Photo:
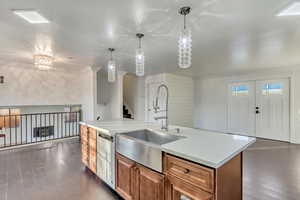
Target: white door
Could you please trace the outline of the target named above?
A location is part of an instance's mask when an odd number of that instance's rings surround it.
[[[290,136],[289,135],[289,79],[281,79],[277,80],[272,80],[256,81],[256,107],[257,111],[256,118],[256,136],[258,137],[277,140],[285,141],[289,141]]]
[[[155,82],[150,82],[152,83],[148,83],[147,86],[147,117],[148,122],[157,122],[154,118],[155,114],[153,108],[153,102],[154,102],[156,97],[157,89],[161,83]]]
[[[255,81],[249,81],[247,82],[243,82],[233,83],[229,84],[228,89],[228,132],[236,134],[251,136],[255,136]]]

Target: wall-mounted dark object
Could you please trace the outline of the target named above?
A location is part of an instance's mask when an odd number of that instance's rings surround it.
[[[0,76],[0,84],[3,84],[4,82],[4,76]]]

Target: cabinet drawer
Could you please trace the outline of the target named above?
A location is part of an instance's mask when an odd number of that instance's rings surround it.
[[[168,154],[165,154],[164,159],[164,172],[165,174],[174,176],[181,179],[202,189],[208,192],[213,193],[214,191],[214,170],[182,159],[172,156]]]
[[[201,189],[200,189],[194,185],[186,182],[174,176],[167,176],[166,184],[165,184],[167,189],[166,192],[165,199],[168,200],[214,200],[214,194],[205,191]]]

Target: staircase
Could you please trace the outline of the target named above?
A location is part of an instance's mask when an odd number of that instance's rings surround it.
[[[132,115],[133,114],[130,114],[128,109],[127,109],[126,105],[123,105],[123,118],[132,119],[134,119]]]

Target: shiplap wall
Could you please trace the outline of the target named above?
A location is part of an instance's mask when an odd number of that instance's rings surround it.
[[[183,76],[166,73],[162,73],[164,74],[160,74],[146,77],[146,83],[145,87],[146,95],[146,101],[145,105],[147,106],[148,90],[147,84],[151,83],[149,82],[163,83],[167,85],[169,89],[169,123],[173,125],[177,125],[189,127],[193,127],[193,123],[194,91],[194,80],[190,77]]]
[[[193,127],[193,118],[194,96],[194,83],[192,78],[190,77],[176,75],[170,74],[166,74],[165,79],[167,86],[168,84],[169,90],[169,109],[170,123],[172,124],[190,127]]]

